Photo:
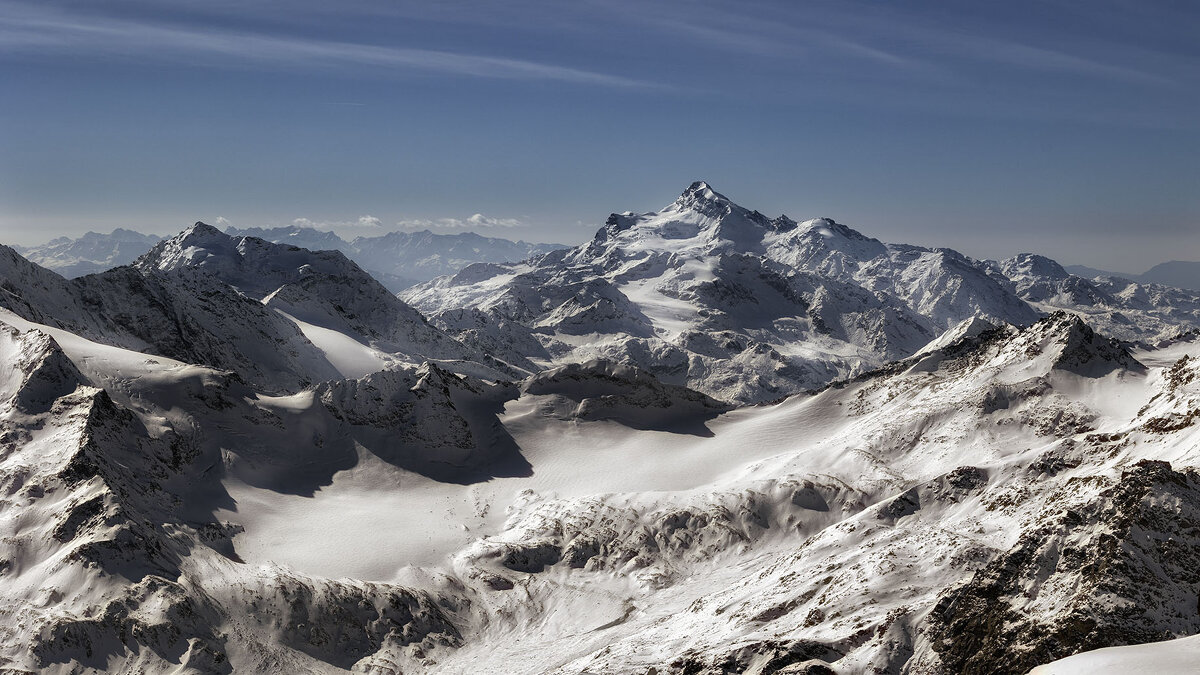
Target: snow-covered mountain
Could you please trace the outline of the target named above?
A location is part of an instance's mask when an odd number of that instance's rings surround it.
[[[272,228],[226,229],[227,233],[236,236],[251,236],[277,243],[285,243],[313,250],[337,250],[344,253],[393,291],[399,291],[418,283],[455,272],[469,264],[479,262],[511,262],[525,260],[531,256],[566,247],[555,244],[538,244],[484,236],[471,232],[451,234],[435,234],[429,231],[397,231],[370,237],[358,237],[348,243],[334,233],[298,226]]]
[[[312,251],[285,244],[276,244],[254,237],[233,237],[201,222],[178,235],[160,243],[133,264],[142,273],[171,276],[199,272],[214,277],[295,322],[337,367],[345,352],[344,341],[348,337],[359,345],[349,345],[356,360],[360,352],[370,349],[380,360],[397,360],[414,365],[430,360],[459,363],[460,370],[468,361],[489,361],[511,375],[511,370],[446,335],[338,251]],[[353,364],[345,374],[366,374]],[[500,374],[496,371],[487,371],[493,378]]]
[[[7,248],[0,249],[0,275],[5,281],[0,304],[25,319],[65,329],[101,343],[237,372],[265,392],[291,393],[325,380],[359,376],[398,364],[418,365],[430,359],[454,370],[498,378],[516,374],[509,366],[446,335],[338,252],[314,252],[252,238],[234,238],[199,222],[173,238],[161,242],[131,265],[71,280],[34,265]]]
[[[774,219],[746,210],[698,181],[659,213],[613,215],[592,241],[577,248],[550,253],[519,264],[470,266],[457,274],[409,289],[401,295],[442,327],[507,355],[545,364],[603,358],[639,366],[666,380],[690,386],[722,399],[740,401],[767,400],[853,374],[909,354],[958,321],[973,316],[1025,325],[1038,314],[982,265],[949,250],[887,245],[825,218],[798,223],[783,216]],[[485,323],[497,332],[481,336]]]
[[[769,400],[857,373],[910,354],[949,327],[971,317],[1024,326],[1056,308],[1088,313],[1089,320],[1122,339],[1150,341],[1167,338],[1182,327],[1200,326],[1200,295],[1165,287],[1092,281],[1070,276],[1051,260],[1025,255],[1003,263],[973,260],[952,250],[883,243],[827,218],[796,222],[785,216],[772,219],[738,205],[700,181],[659,212],[613,214],[590,243],[512,264],[478,264],[400,293],[437,325],[512,362],[546,365],[603,358],[644,368],[666,381],[686,385],[722,399],[741,402]]]
[[[69,278],[100,272],[115,267],[131,263],[162,238],[157,235],[146,235],[130,230],[118,228],[108,234],[89,232],[77,238],[60,237],[40,246],[14,248],[28,260]]]
[[[1200,343],[1186,341],[1135,354],[1062,312],[1020,329],[970,320],[909,359],[776,404],[731,410],[703,395],[660,383],[644,372],[597,361],[534,375],[520,386],[493,385],[429,365],[329,383],[292,396],[264,396],[233,374],[110,347],[4,313],[0,349],[10,368],[0,382],[0,434],[9,449],[0,465],[7,492],[0,521],[5,611],[0,657],[11,668],[42,672],[410,672],[483,673],[972,672],[1017,673],[1086,649],[1200,633],[1193,569],[1200,565],[1200,457]]]
[[[1196,633],[1200,628],[1190,567],[1200,561],[1200,541],[1192,531],[1200,520],[1200,477],[1192,469],[1200,426],[1194,362],[1195,344],[1143,357],[1162,366],[1147,366],[1073,317],[1059,313],[1026,328],[993,328],[876,372],[775,406],[738,411],[711,424],[714,440],[690,439],[684,447],[661,446],[667,457],[637,464],[666,481],[686,474],[665,468],[682,457],[719,464],[670,495],[629,493],[573,496],[525,495],[500,536],[479,542],[456,559],[459,568],[500,590],[517,583],[544,611],[571,616],[593,605],[613,608],[594,617],[595,633],[561,627],[556,635],[520,645],[499,640],[513,625],[483,625],[485,647],[517,672],[790,672],[1017,673],[1081,650]],[[486,667],[488,657],[471,639],[445,662],[451,673]],[[591,452],[633,452],[629,439],[618,437]],[[598,587],[577,600],[571,597],[583,579]],[[603,435],[597,427],[579,434],[580,438]],[[562,431],[529,432],[560,439]],[[645,478],[622,480],[630,488]]]
[[[477,264],[407,295],[436,309],[441,331],[338,251],[312,251],[196,225],[158,244],[133,264],[70,281],[0,247],[0,613],[0,671],[55,673],[494,673],[714,675],[732,673],[1074,673],[1145,660],[1164,674],[1189,671],[1200,615],[1200,337],[1189,295],[1178,289],[1074,277],[1045,257],[978,262],[949,250],[880,243],[833,221],[766,218],[697,183],[660,213],[615,215],[591,243],[517,264]],[[1147,642],[1134,652],[1090,651]]]
[[[434,445],[414,444],[425,456],[392,456],[386,461],[432,463],[442,471],[483,465],[462,463],[464,451],[445,430],[463,422],[455,407],[488,398],[485,389],[431,366],[416,372],[379,374],[396,389],[392,396],[417,407],[388,421],[356,404],[357,418],[343,421],[336,397],[289,399],[260,398],[235,375],[109,347],[7,315],[14,323],[0,326],[0,349],[9,370],[0,386],[0,422],[7,449],[0,467],[6,491],[0,527],[1,590],[7,619],[1,628],[0,663],[13,672],[343,672],[360,659],[376,657],[406,670],[420,651],[462,642],[435,594],[395,584],[315,577],[276,566],[249,566],[242,561],[231,541],[243,528],[217,515],[236,505],[224,484],[246,480],[280,489],[313,491],[321,478],[357,461],[356,448],[385,437],[384,428],[421,434],[409,420],[419,417]],[[389,388],[379,381],[366,385],[383,392]]]
[[[1200,327],[1200,292],[1151,283],[1140,283],[1117,277],[1099,277],[1088,279],[1071,274],[1051,259],[1032,254],[1021,254],[998,264],[1000,271],[1013,282],[1019,295],[1041,311],[1067,310],[1085,316],[1090,324],[1107,334],[1127,341],[1153,343],[1169,339],[1181,332]]]
[[[63,329],[104,344],[236,372],[265,391],[290,392],[340,375],[321,349],[308,340],[297,325],[207,273],[186,269],[168,275],[127,266],[70,280],[28,262],[11,249],[0,247],[0,305],[27,320]]]

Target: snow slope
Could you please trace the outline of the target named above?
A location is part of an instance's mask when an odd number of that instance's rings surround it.
[[[11,614],[1,655],[14,667],[55,672],[96,670],[348,672],[646,673],[797,672],[818,666],[838,672],[1018,672],[1086,649],[1200,633],[1192,571],[1200,561],[1200,475],[1194,472],[1200,429],[1200,346],[1186,340],[1135,356],[1070,315],[1056,314],[1024,329],[967,322],[911,358],[776,404],[735,409],[625,366],[599,362],[548,370],[514,386],[463,378],[431,364],[331,382],[288,396],[264,396],[228,373],[120,350],[7,315],[16,324],[2,334],[4,422],[17,449],[0,467],[10,486],[0,525],[9,529],[0,556],[10,561],[0,591]]]
[[[1029,675],[1079,675],[1131,673],[1184,673],[1195,672],[1200,661],[1200,636],[1191,636],[1162,642],[1131,646],[1109,647],[1082,653],[1033,669]]]

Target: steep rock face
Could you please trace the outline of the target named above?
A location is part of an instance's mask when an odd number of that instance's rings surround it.
[[[1152,642],[1200,633],[1200,610],[1197,603],[1200,571],[1200,477],[1193,471],[1175,472],[1166,462],[1143,461],[1123,472],[1119,480],[1090,501],[1049,517],[1023,534],[1014,547],[974,574],[968,582],[948,592],[931,612],[929,632],[943,673],[1024,673],[1038,665],[1082,651],[1116,645]]]
[[[5,484],[0,504],[4,533],[1,555],[7,579],[2,592],[15,622],[40,628],[13,634],[5,641],[8,663],[49,671],[106,667],[109,658],[145,651],[135,660],[150,668],[173,660],[189,648],[180,631],[190,629],[198,644],[221,644],[211,626],[195,625],[205,611],[203,599],[188,598],[174,582],[191,544],[165,517],[176,505],[166,486],[174,472],[189,459],[167,440],[152,440],[135,415],[115,404],[104,391],[92,387],[48,336],[4,326],[0,333],[0,346],[13,373],[3,387],[9,402],[0,407],[0,425],[6,449],[0,468]]]
[[[130,335],[149,347],[148,351],[186,362],[202,364],[236,372],[269,391],[292,391],[338,375],[323,352],[315,347],[293,323],[207,274],[186,270],[169,275],[140,273],[128,266],[78,280],[82,302],[114,328],[95,335],[102,342],[110,335]],[[113,342],[119,346],[136,346],[137,342]]]
[[[953,324],[975,315],[999,322],[1029,324],[1038,314],[981,265],[952,251],[886,245],[824,218],[799,224],[784,216],[772,219],[739,206],[699,181],[660,212],[644,214],[614,214],[590,242],[573,249],[552,252],[517,265],[474,265],[453,276],[411,288],[402,295],[444,328],[455,330],[440,316],[467,306],[528,327],[548,355],[518,347],[515,331],[502,346],[541,366],[603,357],[634,365],[664,379],[730,401],[753,402],[772,399],[908,355]]]
[[[526,380],[521,387],[527,395],[551,397],[542,407],[561,419],[579,419],[584,420],[613,419],[638,428],[677,428],[690,422],[701,422],[733,407],[699,392],[675,385],[663,384],[649,374],[636,368],[599,360],[582,364],[573,364],[546,370]]]
[[[489,384],[474,378],[457,375],[428,362],[416,369],[383,371],[355,380],[344,380],[325,383],[315,388],[314,397],[337,419],[353,426],[357,441],[386,461],[444,481],[469,483],[483,476],[526,475],[531,469],[496,417],[507,401],[517,396],[515,385]]]
[[[1023,350],[1030,358],[1050,358],[1053,368],[1091,377],[1101,377],[1117,370],[1143,371],[1144,367],[1137,361],[1119,341],[1098,334],[1086,323],[1076,315],[1063,312],[1057,312],[1035,324],[1028,330],[1021,332],[1009,348],[1015,350]]]

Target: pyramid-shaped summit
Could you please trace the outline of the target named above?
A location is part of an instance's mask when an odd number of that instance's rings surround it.
[[[135,263],[140,268],[166,274],[198,273],[212,276],[292,320],[337,363],[339,353],[350,348],[359,349],[352,344],[339,346],[322,342],[325,331],[333,331],[378,353],[372,358],[381,368],[386,361],[418,365],[428,359],[463,362],[462,369],[500,379],[514,374],[479,351],[469,348],[428,323],[424,317],[339,251],[314,251],[249,236],[231,236],[203,223],[197,223],[174,237],[160,243]],[[342,374],[362,375],[357,368]]]
[[[1039,314],[989,274],[987,266],[949,250],[884,244],[827,218],[799,223],[783,216],[773,219],[737,204],[704,181],[694,181],[669,205],[656,212],[613,214],[591,242],[518,265],[471,266],[455,276],[413,287],[401,295],[461,340],[481,339],[480,330],[461,321],[464,308],[494,320],[487,346],[507,345],[510,358],[570,363],[598,357],[635,365],[673,383],[685,384],[722,400],[749,402],[773,399],[912,354],[950,327],[976,314],[995,323],[1029,324]]]

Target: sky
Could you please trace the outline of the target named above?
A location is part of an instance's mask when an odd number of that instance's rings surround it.
[[[1168,259],[1200,260],[1200,5],[1189,1],[1106,0],[985,3],[923,2],[523,0],[319,1],[125,0],[94,2],[0,0],[0,242],[29,245],[57,236],[122,227],[169,235],[197,220],[240,227],[304,224],[353,236],[396,229],[473,230],[492,236],[572,244],[589,238],[610,212],[658,210],[695,180],[703,180],[745,207],[801,219],[826,215],[884,241],[951,247],[983,259],[1028,252],[1132,274]]]

